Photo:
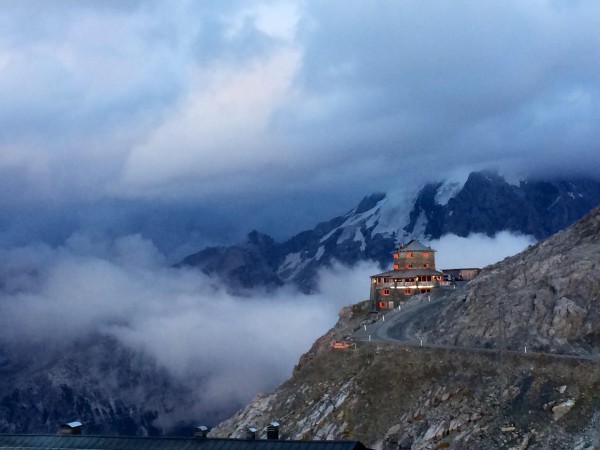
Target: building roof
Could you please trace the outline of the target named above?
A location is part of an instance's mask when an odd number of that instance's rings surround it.
[[[379,277],[398,278],[410,278],[419,276],[438,275],[442,275],[442,272],[437,271],[432,269],[422,268],[417,269],[395,270],[389,271],[374,275],[371,276],[371,278]]]
[[[400,245],[397,249],[399,251],[429,251],[434,252],[436,251],[431,248],[426,246],[419,241],[415,239],[414,239],[409,242],[405,244]]]
[[[306,441],[219,439],[207,438],[203,439],[168,437],[121,437],[76,435],[72,436],[44,435],[30,435],[0,434],[0,449],[51,449],[56,450],[79,449],[110,450],[193,450],[197,449],[204,450],[367,450],[365,446],[357,441]]]

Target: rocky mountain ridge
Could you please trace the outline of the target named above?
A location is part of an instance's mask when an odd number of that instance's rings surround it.
[[[331,342],[337,340],[351,340],[354,333],[372,320],[371,308],[367,301],[342,309],[338,323],[301,358],[292,377],[272,393],[259,395],[251,404],[213,430],[215,436],[238,437],[248,425],[258,427],[277,417],[287,437],[297,439],[321,439],[354,438],[375,449],[412,449],[471,448],[558,449],[591,450],[600,446],[600,343],[597,331],[599,280],[597,266],[600,262],[600,206],[567,229],[515,256],[487,268],[463,290],[451,291],[439,312],[411,326],[421,332],[428,346],[358,341],[347,350],[332,349]],[[529,344],[527,353],[522,346],[525,335]]]
[[[217,276],[236,293],[259,286],[271,288],[290,283],[306,293],[315,292],[317,271],[331,264],[334,260],[350,266],[362,260],[376,260],[382,267],[387,267],[391,253],[396,243],[415,238],[426,241],[450,234],[465,237],[472,233],[481,233],[492,236],[501,231],[509,231],[542,239],[569,225],[600,203],[600,183],[592,180],[560,181],[524,181],[515,186],[492,172],[474,172],[463,182],[439,182],[425,185],[415,196],[398,198],[381,193],[366,197],[353,209],[344,215],[319,224],[313,229],[302,232],[281,243],[276,242],[269,236],[252,230],[245,242],[227,247],[209,247],[184,259],[181,264],[194,266],[210,275]]]
[[[72,347],[54,349],[49,347],[20,349],[0,349],[0,432],[35,433],[56,433],[58,424],[76,420],[84,422],[86,434],[157,435],[163,434],[166,429],[177,433],[178,427],[187,425],[181,419],[189,420],[189,411],[194,410],[191,398],[192,388],[175,379],[152,359],[138,352],[125,348],[118,341],[105,337],[98,336],[75,343]]]

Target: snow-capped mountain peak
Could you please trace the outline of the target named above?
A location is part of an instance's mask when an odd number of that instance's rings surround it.
[[[357,206],[344,215],[319,224],[313,229],[302,232],[281,243],[277,243],[268,237],[264,237],[229,247],[206,249],[185,259],[182,263],[198,266],[205,272],[218,275],[230,286],[252,287],[256,285],[275,286],[291,283],[308,293],[316,289],[316,275],[319,269],[336,261],[350,265],[362,260],[374,260],[383,268],[389,265],[391,253],[396,245],[414,238],[428,242],[451,233],[465,238],[472,233],[481,233],[492,237],[503,230],[528,235],[542,239],[567,226],[585,214],[600,202],[600,183],[594,180],[540,181],[529,180],[514,186],[494,172],[472,172],[465,180],[455,177],[442,182],[427,184],[416,191],[384,194],[378,193],[365,197]],[[227,263],[227,258],[235,257],[236,261]]]

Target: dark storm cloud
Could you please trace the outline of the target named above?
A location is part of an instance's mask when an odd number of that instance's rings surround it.
[[[413,159],[417,153],[419,159],[434,163],[442,156],[452,155],[454,162],[444,161],[444,165],[491,164],[514,170],[514,163],[502,161],[526,151],[530,154],[520,162],[535,160],[548,152],[548,142],[552,142],[552,159],[573,164],[565,149],[572,146],[572,139],[587,140],[587,157],[595,150],[596,133],[590,127],[598,118],[598,111],[591,107],[597,94],[598,49],[599,37],[594,24],[598,19],[598,6],[589,2],[560,6],[550,2],[462,2],[378,2],[376,7],[360,2],[346,2],[343,9],[321,2],[314,13],[318,18],[310,31],[301,80],[309,101],[328,103],[336,113],[325,117],[329,122],[323,131],[338,130],[356,144],[355,157],[371,146],[374,130],[381,134],[379,152],[398,162],[389,164],[395,169],[402,168],[402,158]],[[314,127],[311,109],[306,113],[306,128]]]
[[[518,1],[497,2],[443,1],[312,2],[283,1],[254,2],[181,2],[171,6],[156,2],[104,2],[94,5],[77,2],[15,2],[4,5],[0,23],[0,202],[3,211],[40,206],[62,209],[113,201],[175,202],[184,206],[204,203],[245,217],[249,227],[266,224],[268,231],[310,226],[314,218],[324,218],[352,207],[363,194],[392,188],[399,180],[422,181],[444,178],[448,173],[491,167],[511,175],[578,174],[597,176],[599,123],[600,9],[596,2]]]

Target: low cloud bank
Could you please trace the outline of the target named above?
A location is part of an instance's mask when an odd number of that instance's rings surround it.
[[[523,251],[528,246],[537,241],[531,236],[510,233],[504,230],[492,237],[478,233],[474,233],[465,238],[452,234],[445,235],[438,240],[432,240],[429,244],[436,251],[436,268],[441,269],[476,267],[481,268]]]
[[[225,411],[248,401],[256,392],[269,390],[288,377],[299,356],[308,349],[314,340],[334,324],[340,307],[368,297],[368,276],[378,270],[373,264],[361,264],[352,269],[336,266],[320,273],[321,294],[309,296],[284,288],[270,294],[258,293],[244,298],[228,295],[216,281],[191,268],[171,268],[153,245],[136,234],[111,241],[77,234],[59,249],[39,244],[0,252],[0,345],[11,348],[43,344],[57,346],[96,334],[115,338],[125,346],[151,355],[175,377],[184,382],[197,384],[195,395],[203,402],[196,414]]]
[[[180,416],[188,418],[226,414],[250,400],[257,392],[270,390],[289,376],[300,355],[321,335],[335,323],[340,307],[368,298],[369,276],[381,270],[373,263],[361,263],[352,268],[336,265],[319,273],[320,294],[305,295],[287,287],[268,294],[258,290],[246,298],[229,295],[217,281],[192,268],[173,268],[151,242],[135,234],[113,240],[81,234],[72,236],[63,246],[53,247],[43,244],[0,250],[0,347],[16,355],[28,355],[27,348],[58,349],[93,336],[103,336],[116,339],[124,346],[151,356],[181,383],[191,387],[198,402],[194,411],[180,411]],[[437,250],[436,261],[439,268],[476,266],[481,267],[518,252],[535,241],[530,237],[501,232],[493,238],[482,235],[472,235],[465,239],[450,234],[429,244]]]

